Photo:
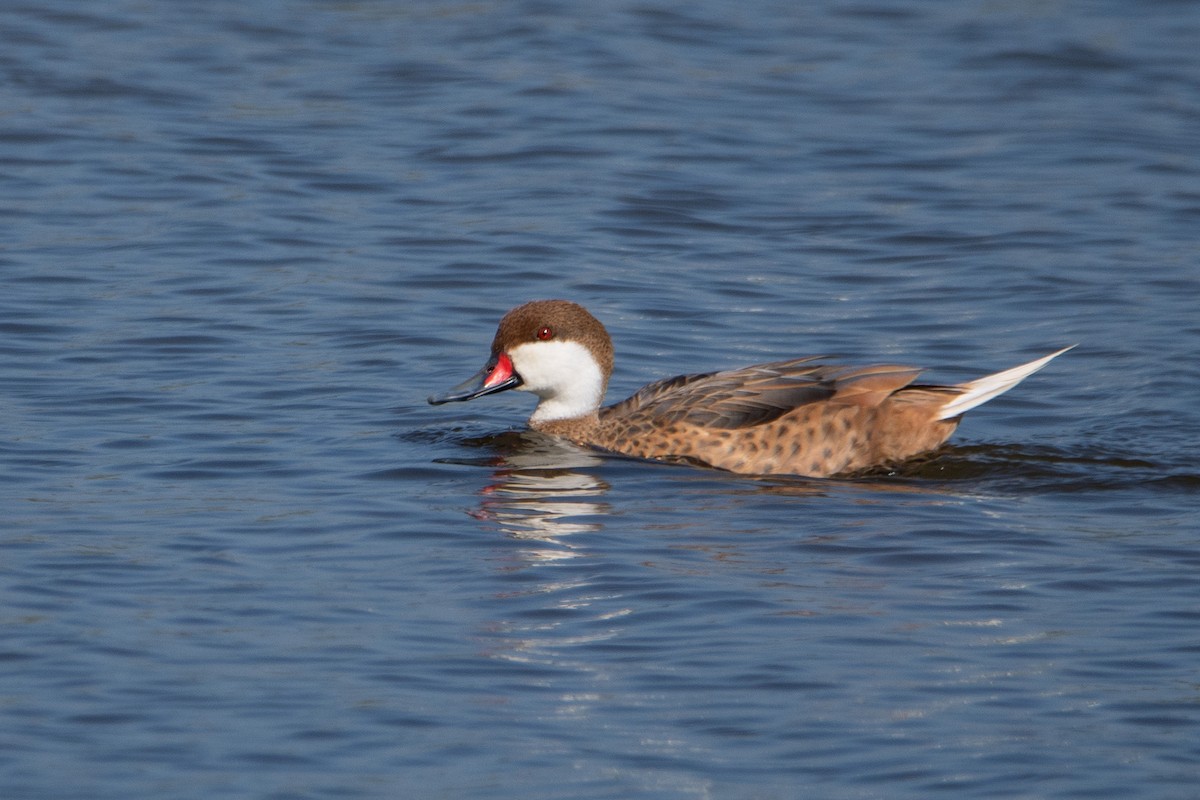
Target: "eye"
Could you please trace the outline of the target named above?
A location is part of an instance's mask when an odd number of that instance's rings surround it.
[[[537,330],[537,339],[544,341],[552,339],[554,335],[554,332],[552,328],[548,326],[543,326]]]

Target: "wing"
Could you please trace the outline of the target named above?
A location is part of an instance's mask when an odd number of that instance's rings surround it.
[[[912,381],[920,371],[911,368],[888,366],[854,368],[812,363],[824,357],[814,356],[719,372],[679,376],[649,384],[628,399],[603,410],[603,414],[644,417],[658,424],[681,421],[700,426],[727,429],[752,427],[770,422],[799,407],[817,402],[832,402],[874,405]]]

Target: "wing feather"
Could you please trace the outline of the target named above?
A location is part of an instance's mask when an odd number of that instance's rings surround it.
[[[912,381],[920,371],[905,367],[877,366],[854,368],[814,363],[824,356],[811,356],[719,372],[685,375],[651,383],[626,400],[604,409],[603,414],[642,417],[656,424],[682,422],[700,426],[726,429],[747,428],[768,423],[804,405],[827,401],[874,405]]]

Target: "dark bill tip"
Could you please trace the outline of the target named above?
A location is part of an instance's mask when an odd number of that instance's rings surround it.
[[[511,362],[505,354],[501,353],[499,357],[492,361],[479,372],[462,383],[442,393],[429,396],[427,400],[430,405],[439,405],[451,402],[467,401],[478,397],[503,391],[520,386],[521,378],[513,371]]]

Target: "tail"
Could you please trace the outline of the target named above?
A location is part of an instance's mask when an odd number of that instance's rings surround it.
[[[954,388],[961,389],[962,393],[955,396],[942,406],[935,419],[942,420],[953,418],[1011,389],[1027,377],[1041,369],[1053,359],[1075,347],[1071,345],[1041,358],[1019,366],[958,385]]]

